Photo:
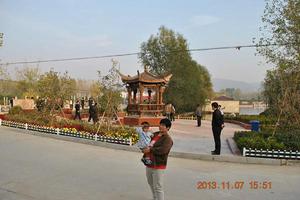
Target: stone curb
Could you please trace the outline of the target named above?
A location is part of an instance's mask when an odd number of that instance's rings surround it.
[[[187,159],[198,160],[210,161],[227,162],[245,164],[254,164],[271,165],[282,166],[280,165],[296,166],[300,166],[300,161],[296,160],[277,159],[273,159],[257,158],[251,157],[233,156],[219,155],[199,154],[193,153],[177,152],[171,151],[169,155],[170,157]],[[78,143],[91,145],[108,148],[118,150],[123,150],[133,152],[137,152],[141,153],[140,149],[136,147],[109,143],[97,141],[89,140],[61,135],[49,134],[41,133],[34,131],[19,129],[20,132],[27,134],[44,137],[60,140]],[[9,128],[8,126],[4,128]]]
[[[241,153],[236,144],[234,140],[232,139],[234,138],[227,138],[226,141],[232,154],[235,155],[236,155],[240,156],[241,154]]]

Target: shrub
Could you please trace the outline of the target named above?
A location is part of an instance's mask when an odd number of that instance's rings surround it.
[[[244,147],[246,148],[257,149],[262,149],[267,150],[265,149],[273,150],[271,149],[278,150],[299,150],[300,140],[300,135],[296,133],[297,137],[295,137],[293,133],[292,135],[294,136],[288,136],[285,134],[279,134],[274,136],[269,132],[260,132],[242,131],[240,132],[235,132],[234,137],[235,142],[236,141],[237,145],[241,152]]]
[[[21,107],[22,106],[14,106],[9,110],[9,114],[14,115],[21,114],[23,111]]]
[[[289,130],[284,131],[282,130],[279,132],[275,134],[275,137],[286,146],[286,150],[299,151],[300,149],[300,131],[299,129],[297,130]]]

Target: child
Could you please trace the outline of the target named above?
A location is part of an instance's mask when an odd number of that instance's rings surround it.
[[[152,133],[150,131],[150,124],[148,122],[144,122],[140,125],[142,125],[142,128],[138,127],[136,130],[139,136],[139,140],[137,144],[138,148],[139,147],[141,151],[142,150],[148,147],[149,144],[151,140]],[[149,153],[145,154],[141,160],[145,165],[147,165],[151,164],[150,155]]]

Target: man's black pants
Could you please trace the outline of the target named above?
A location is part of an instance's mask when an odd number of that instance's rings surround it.
[[[220,154],[221,148],[221,142],[220,137],[222,129],[221,127],[212,127],[213,134],[214,138],[215,146],[215,152],[216,154]]]
[[[197,126],[200,127],[201,125],[201,120],[202,116],[197,116]]]

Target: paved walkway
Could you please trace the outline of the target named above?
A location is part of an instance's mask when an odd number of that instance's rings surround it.
[[[214,150],[214,143],[213,136],[211,128],[211,121],[202,120],[202,126],[197,128],[196,124],[196,120],[175,120],[172,125],[170,132],[170,134],[174,141],[173,151],[206,154],[210,154],[211,150]],[[245,130],[245,129],[235,124],[225,123],[225,127],[222,131],[221,138],[221,154],[224,155],[232,155],[232,154],[226,141],[227,138],[232,138],[235,131],[241,130]],[[152,130],[157,130],[156,128]]]
[[[150,200],[150,192],[145,177],[145,168],[140,162],[141,153],[116,150],[58,140],[21,133],[16,129],[0,127],[0,200],[7,200],[122,200]],[[173,158],[169,158],[168,167],[165,176],[165,200],[182,200],[186,199],[193,200],[203,199],[208,200],[253,200],[280,200],[284,199],[291,200],[298,200],[300,193],[299,189],[300,179],[300,168],[293,166],[271,166],[238,164]],[[220,187],[215,189],[196,189],[198,181],[216,181]],[[249,181],[257,181],[261,183],[265,181],[271,182],[272,189],[250,189]],[[244,182],[243,189],[233,189],[235,181]],[[222,189],[222,182],[231,184],[229,189]]]

